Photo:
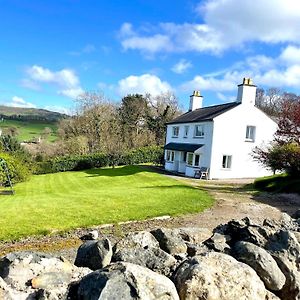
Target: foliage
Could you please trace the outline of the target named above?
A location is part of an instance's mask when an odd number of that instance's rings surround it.
[[[21,160],[16,157],[15,157],[10,154],[2,152],[0,152],[0,158],[5,160],[8,168],[9,174],[10,177],[13,184],[24,181],[28,179],[30,175],[30,172],[26,165]],[[0,167],[0,183],[5,186],[8,184],[6,174],[4,171],[4,169]]]
[[[88,170],[84,171],[50,174],[33,176],[29,181],[15,185],[15,196],[2,197],[0,204],[0,240],[15,239],[30,235],[49,233],[53,231],[64,231],[76,228],[132,220],[140,220],[165,215],[175,216],[187,213],[194,213],[202,211],[213,204],[213,198],[206,192],[188,185],[182,181],[173,179],[154,172],[147,167],[131,166]]]
[[[300,194],[300,179],[295,177],[292,177],[286,174],[280,174],[282,175],[277,175],[260,178],[255,180],[254,185],[255,189],[271,192],[281,192],[296,193]]]
[[[151,146],[136,149],[126,152],[122,154],[104,153],[99,153],[87,155],[75,155],[69,156],[59,157],[40,163],[37,173],[41,174],[44,173],[50,173],[70,171],[81,170],[110,166],[125,165],[129,165],[145,163],[150,163],[161,164],[163,160],[163,148],[158,146]]]

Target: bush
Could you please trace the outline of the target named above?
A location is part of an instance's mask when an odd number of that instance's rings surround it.
[[[30,171],[26,165],[23,161],[11,155],[11,154],[0,152],[0,158],[5,160],[9,171],[9,175],[13,184],[24,181],[28,179],[30,175]],[[8,184],[7,178],[5,173],[2,167],[0,169],[0,183],[5,186],[9,185]]]
[[[149,147],[145,147],[137,149],[121,154],[109,154],[99,153],[91,155],[82,155],[72,156],[58,157],[44,162],[38,163],[39,166],[36,172],[37,174],[50,173],[69,171],[74,171],[95,168],[110,166],[125,165],[132,165],[136,164],[147,163],[162,164],[163,160],[163,148],[158,146],[153,146]]]

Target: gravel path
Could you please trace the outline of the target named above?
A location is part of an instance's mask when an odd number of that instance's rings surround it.
[[[104,227],[96,227],[91,229],[98,229],[101,236],[108,236],[114,242],[121,238],[128,232],[142,230],[149,230],[160,227],[167,227],[171,228],[182,227],[203,227],[211,230],[221,223],[225,223],[234,218],[239,219],[247,216],[255,221],[260,222],[267,217],[274,219],[280,219],[281,212],[286,212],[290,214],[300,208],[300,196],[293,194],[281,194],[259,193],[246,186],[254,181],[250,179],[245,180],[219,181],[214,180],[208,181],[172,176],[174,178],[197,188],[208,191],[216,200],[214,206],[201,213],[182,216],[181,217],[141,221],[122,224]],[[0,242],[0,256],[12,251],[27,250],[35,250],[42,251],[64,256],[72,261],[76,255],[76,250],[81,243],[80,236],[87,233],[90,229],[77,229],[63,234],[36,238],[32,237],[15,242]]]

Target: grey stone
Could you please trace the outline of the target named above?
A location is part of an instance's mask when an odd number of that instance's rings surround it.
[[[185,261],[180,265],[175,275],[175,284],[180,297],[180,299],[191,300],[197,299],[200,300],[209,300],[213,299],[224,300],[230,300],[234,299],[245,300],[253,299],[258,300],[265,300],[267,292],[263,283],[253,269],[247,265],[236,260],[230,256],[222,253],[210,252],[204,255],[196,256]]]
[[[164,275],[169,276],[171,272],[175,269],[176,263],[176,259],[172,256],[159,248],[148,247],[147,249],[141,248],[132,248],[120,250],[114,254],[113,259],[115,261],[120,261],[132,263],[151,269],[151,270]]]
[[[112,264],[101,270],[98,270],[84,277],[79,284],[78,291],[78,299],[84,300],[89,299],[114,300],[149,299],[180,300],[173,282],[166,277],[141,266],[136,265],[129,263],[120,262],[118,263]]]
[[[300,209],[297,210],[297,212],[296,210],[292,216],[294,219],[299,219],[300,217]]]
[[[229,254],[231,250],[231,249],[228,243],[226,243],[231,241],[231,237],[229,235],[225,235],[215,232],[212,237],[205,241],[204,243],[208,248],[218,252],[228,253]]]
[[[179,228],[178,231],[179,236],[185,241],[194,244],[200,244],[212,236],[212,231],[205,228],[190,227],[186,227],[184,228]]]
[[[262,248],[251,243],[242,241],[236,243],[233,249],[234,255],[236,259],[245,263],[254,269],[269,290],[277,291],[281,289],[285,283],[285,277],[278,266],[276,262],[268,252]]]
[[[172,255],[185,254],[186,254],[187,250],[187,247],[184,241],[178,234],[178,230],[173,230],[164,228],[160,228],[152,231],[151,232],[159,243],[160,248],[168,253]]]
[[[159,248],[159,244],[158,242],[150,232],[144,231],[140,231],[142,232],[133,232],[128,234],[123,238],[119,241],[118,241],[114,247],[114,252],[117,252],[122,249],[135,248],[139,247],[143,248],[148,247],[154,247]]]
[[[87,267],[91,269],[91,270],[95,270],[100,269],[106,266],[111,262],[112,254],[112,247],[110,242],[107,238],[102,240],[96,241],[88,241],[84,243],[79,247],[75,261],[75,265],[79,267]]]
[[[97,240],[99,236],[99,234],[97,230],[93,230],[84,235],[79,238],[82,240]]]

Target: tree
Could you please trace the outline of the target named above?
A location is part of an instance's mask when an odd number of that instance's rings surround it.
[[[41,134],[44,139],[47,139],[52,132],[53,132],[51,128],[49,127],[45,127]]]

